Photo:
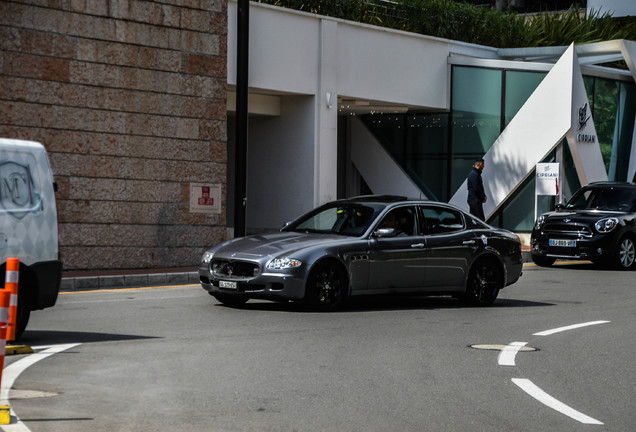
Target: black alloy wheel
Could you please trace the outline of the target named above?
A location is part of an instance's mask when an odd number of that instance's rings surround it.
[[[636,245],[633,237],[629,236],[624,236],[619,243],[618,250],[616,256],[616,264],[618,268],[627,270],[633,267],[636,260]]]
[[[532,261],[537,265],[543,267],[549,267],[553,265],[556,259],[551,257],[546,257],[539,255],[532,254]]]
[[[222,293],[209,293],[214,297],[221,303],[227,306],[232,307],[239,307],[243,305],[248,301],[247,297],[231,295],[227,295]]]
[[[304,302],[308,307],[321,311],[332,311],[338,309],[343,303],[347,295],[347,286],[348,286],[346,273],[342,266],[333,262],[323,262],[316,265],[309,275],[305,292]]]
[[[496,299],[500,289],[503,285],[503,274],[500,265],[493,258],[483,258],[475,262],[471,268],[468,275],[465,299],[471,304],[479,306],[491,305]]]

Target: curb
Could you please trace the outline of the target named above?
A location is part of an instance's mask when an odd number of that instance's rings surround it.
[[[83,276],[71,277],[63,277],[60,287],[60,292],[68,292],[94,290],[109,289],[134,288],[139,287],[186,284],[199,284],[198,272],[193,272],[172,272],[160,273],[138,274],[104,275]]]
[[[33,353],[33,349],[29,346],[25,345],[7,345],[5,349],[5,355],[10,355],[29,354]]]

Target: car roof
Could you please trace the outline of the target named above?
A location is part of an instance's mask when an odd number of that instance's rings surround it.
[[[392,204],[429,204],[440,205],[451,208],[455,208],[456,207],[448,203],[438,201],[430,200],[426,198],[416,198],[393,195],[365,195],[361,196],[356,196],[351,198],[335,201],[341,203],[349,203],[372,204],[382,204],[388,207],[392,206]]]
[[[394,195],[362,195],[336,201],[339,202],[360,203],[377,204],[383,204],[387,205],[403,203],[406,204],[411,203],[422,203],[443,204],[448,205],[447,203],[431,200],[427,198],[418,198]]]
[[[636,188],[636,183],[624,182],[602,181],[598,181],[600,182],[594,182],[582,187],[597,188],[617,187],[632,188]]]

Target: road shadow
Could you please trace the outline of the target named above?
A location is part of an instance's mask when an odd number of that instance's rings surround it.
[[[28,345],[48,345],[74,343],[94,343],[99,342],[122,341],[148,339],[152,339],[156,337],[136,335],[128,335],[104,333],[86,332],[52,331],[42,330],[28,330],[28,328],[16,343]]]
[[[521,307],[539,307],[554,306],[554,303],[536,302],[523,300],[499,298],[491,306],[476,306],[470,305],[461,300],[448,296],[387,296],[363,296],[350,298],[340,309],[333,313],[347,313],[394,310],[431,310],[454,309],[483,309]],[[289,302],[273,302],[258,300],[250,300],[244,305],[233,307],[217,304],[216,307],[245,310],[279,312],[301,313],[316,312],[309,308],[301,304]]]
[[[554,264],[548,267],[534,266],[535,265],[524,268],[524,271],[529,271],[541,269],[542,270],[553,270],[557,271],[560,269],[565,269],[583,271],[604,271],[608,272],[623,271],[632,271],[636,269],[636,266],[629,270],[619,269],[614,266],[601,263],[594,263],[590,261],[581,261],[577,262],[573,261],[569,261],[561,262],[557,260]]]

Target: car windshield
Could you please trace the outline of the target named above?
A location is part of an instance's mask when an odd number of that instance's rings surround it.
[[[335,234],[351,236],[360,236],[366,231],[384,207],[383,205],[343,203],[331,203],[317,209],[303,216],[283,229],[283,231],[293,231],[311,233]]]
[[[570,200],[567,204],[566,209],[571,210],[598,210],[611,211],[632,212],[636,211],[636,189],[620,188],[606,188],[602,189],[596,188],[580,189]]]

